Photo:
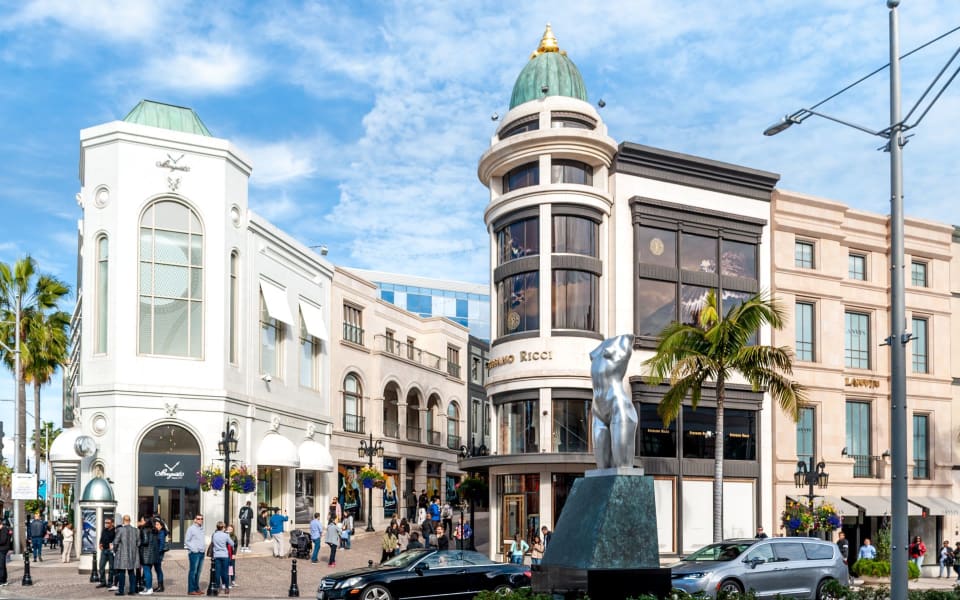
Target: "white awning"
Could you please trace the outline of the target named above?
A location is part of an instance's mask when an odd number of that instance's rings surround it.
[[[918,505],[926,510],[927,515],[933,516],[956,515],[960,514],[960,504],[952,500],[941,497],[918,497],[914,498],[909,498],[909,502]]]
[[[307,333],[316,338],[325,342],[329,342],[329,337],[321,309],[313,305],[301,300],[299,304]]]
[[[300,444],[298,453],[300,462],[300,469],[330,472],[334,471],[334,461],[328,449],[317,441],[307,439]]]
[[[285,290],[267,281],[260,279],[260,287],[268,313],[273,318],[292,326],[296,325],[295,324]]]
[[[257,462],[258,466],[300,467],[300,463],[297,449],[292,442],[285,437],[275,432],[270,432],[265,436],[261,442],[257,452]]]
[[[858,507],[863,510],[865,516],[888,516],[892,514],[891,503],[891,498],[888,496],[881,496],[843,496],[843,500]],[[920,507],[914,504],[907,502],[908,516],[921,516],[922,512]]]
[[[80,427],[71,427],[62,431],[53,441],[50,446],[49,453],[49,460],[52,462],[71,462],[79,464],[81,457],[76,451],[74,446],[78,437],[83,434]]]

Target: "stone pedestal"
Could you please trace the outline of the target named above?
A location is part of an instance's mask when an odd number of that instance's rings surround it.
[[[540,569],[533,571],[533,591],[567,597],[583,594],[611,599],[636,596],[642,588],[652,593],[667,595],[670,589],[670,570],[660,568],[653,480],[636,467],[589,471],[575,482],[546,550]],[[615,581],[625,581],[623,595],[610,588]]]

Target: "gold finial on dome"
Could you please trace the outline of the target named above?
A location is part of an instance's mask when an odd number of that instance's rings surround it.
[[[546,28],[537,50],[531,54],[530,59],[532,59],[544,53],[551,52],[559,52],[565,56],[565,52],[560,50],[557,40],[552,30],[551,25],[547,22]]]

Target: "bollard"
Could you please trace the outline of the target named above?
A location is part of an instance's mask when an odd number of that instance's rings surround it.
[[[23,554],[24,564],[24,573],[22,577],[21,584],[23,586],[32,586],[33,584],[32,578],[30,572],[30,558],[32,553],[28,544],[26,549]]]
[[[299,597],[299,590],[297,580],[297,560],[293,559],[291,562],[291,582],[290,587],[288,591],[288,597]]]
[[[210,561],[210,572],[208,588],[206,594],[208,596],[219,596],[219,582],[217,581],[215,567],[215,559],[211,558]]]
[[[374,561],[372,560],[368,560],[368,568],[371,567],[373,567],[374,563]]]
[[[93,566],[89,580],[90,583],[99,583],[100,581],[98,565],[98,557],[97,550],[98,549],[94,548],[92,563]]]

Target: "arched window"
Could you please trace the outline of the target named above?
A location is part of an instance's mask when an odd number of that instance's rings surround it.
[[[230,256],[229,304],[229,335],[228,344],[229,362],[232,364],[238,364],[238,329],[239,299],[239,254],[235,249]]]
[[[408,441],[421,442],[420,414],[420,396],[417,390],[410,390],[407,395],[406,402],[406,437]]]
[[[447,410],[447,447],[451,449],[459,449],[461,444],[460,429],[460,424],[459,407],[455,402],[451,402]]]
[[[437,418],[440,410],[440,398],[434,394],[430,396],[427,405],[427,409],[425,414],[427,437],[427,443],[434,445],[440,445],[441,441],[441,433],[438,428]]]
[[[396,384],[390,383],[384,391],[383,418],[383,427],[385,436],[393,438],[399,438],[399,408],[398,403],[399,391]]]
[[[185,204],[171,200],[153,202],[144,212],[140,221],[139,318],[138,347],[141,354],[202,358],[203,334],[203,231],[197,214]]]
[[[96,319],[95,323],[96,331],[96,341],[94,353],[105,354],[108,350],[108,308],[109,304],[108,291],[109,256],[109,243],[106,235],[100,235],[96,241],[96,290],[95,309]]]
[[[362,410],[362,385],[358,377],[354,373],[350,373],[345,377],[343,391],[344,404],[343,427],[344,431],[358,433],[364,433]]]

